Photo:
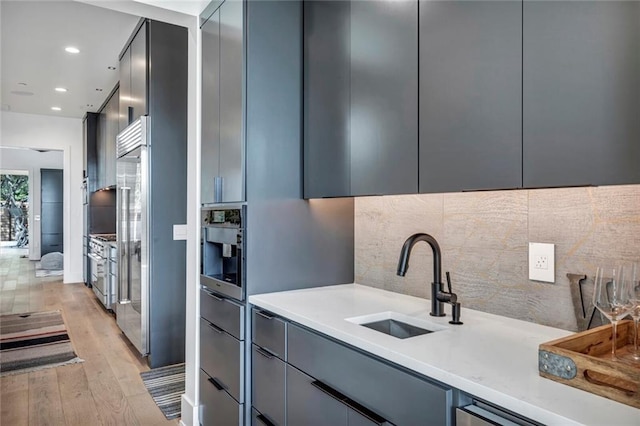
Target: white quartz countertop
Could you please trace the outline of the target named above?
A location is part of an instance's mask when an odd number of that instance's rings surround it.
[[[249,303],[407,368],[546,425],[640,425],[640,410],[540,377],[538,373],[538,345],[571,334],[567,331],[463,308],[460,316],[465,325],[450,325],[450,305],[444,305],[448,316],[439,318],[430,317],[430,300],[400,294],[355,284],[348,284],[249,296]],[[360,317],[393,311],[418,325],[435,324],[446,328],[433,333],[406,339],[398,339],[356,324]]]

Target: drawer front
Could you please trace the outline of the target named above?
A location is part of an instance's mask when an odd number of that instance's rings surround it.
[[[203,426],[240,426],[244,425],[243,418],[244,405],[239,403],[223,390],[218,390],[214,383],[212,383],[210,377],[202,371],[200,371],[200,424]]]
[[[253,395],[252,403],[266,418],[274,424],[284,426],[285,422],[285,363],[281,360],[265,351],[256,345],[252,345],[252,351],[253,385],[252,389]]]
[[[231,300],[214,294],[204,289],[201,289],[201,316],[224,330],[235,337],[240,340],[244,340],[244,306]]]
[[[210,376],[217,380],[220,384],[224,386],[229,393],[241,403],[244,403],[244,365],[243,361],[244,357],[243,347],[244,343],[219,329],[205,320],[201,318],[200,323],[200,354],[201,368]]]
[[[452,390],[426,381],[353,349],[292,324],[288,324],[287,333],[287,350],[288,362],[296,367],[339,391],[356,402],[373,411],[392,423],[399,425],[440,425],[449,424],[451,398]]]
[[[286,322],[279,318],[274,316],[268,312],[254,308],[252,312],[253,328],[253,342],[259,346],[266,349],[285,361]]]
[[[327,394],[312,385],[314,379],[294,368],[289,365],[286,366],[287,400],[287,424],[293,426],[325,426],[329,425],[334,426],[347,425],[347,407]]]

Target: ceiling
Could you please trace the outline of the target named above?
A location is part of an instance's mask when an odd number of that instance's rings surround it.
[[[81,118],[88,111],[97,111],[119,79],[118,56],[138,21],[139,17],[73,1],[25,1],[1,0],[0,4],[1,24],[1,102],[3,111]],[[64,51],[67,46],[77,47],[81,53],[71,54]],[[56,87],[67,88],[67,93],[55,92]],[[53,106],[61,107],[60,111],[50,110]]]

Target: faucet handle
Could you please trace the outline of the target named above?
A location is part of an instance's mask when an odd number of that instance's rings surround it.
[[[451,282],[450,273],[448,270],[446,273],[446,279],[448,288],[448,292],[451,293],[452,293],[452,289]]]

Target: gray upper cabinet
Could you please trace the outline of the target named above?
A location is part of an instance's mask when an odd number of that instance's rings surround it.
[[[522,185],[521,101],[522,57],[522,1],[420,1],[419,30],[420,92],[419,192],[440,192],[483,189],[516,188]]]
[[[245,201],[244,138],[244,30],[244,3],[239,0],[226,0],[207,20],[202,27],[202,123],[201,172],[201,204]]]
[[[147,22],[143,22],[141,26],[120,58],[120,92],[119,111],[120,119],[119,130],[121,131],[138,118],[148,113],[147,101],[148,93],[148,75],[149,67],[147,43],[147,31],[148,27]]]
[[[524,0],[523,87],[523,178],[525,187],[565,186],[591,184],[640,183],[640,1],[532,1]]]
[[[305,198],[408,193],[417,193],[418,167],[417,109],[418,105],[418,67],[417,60],[418,42],[417,1],[355,1],[351,2],[329,1],[311,1],[304,4],[304,87]]]
[[[119,89],[116,87],[102,107],[98,116],[98,121],[96,143],[97,159],[96,163],[97,169],[97,189],[116,185],[116,138],[119,131]]]
[[[127,47],[120,59],[120,74],[119,115],[119,130],[121,131],[129,125],[132,112],[130,112],[131,107],[130,102],[131,96],[131,48]]]

